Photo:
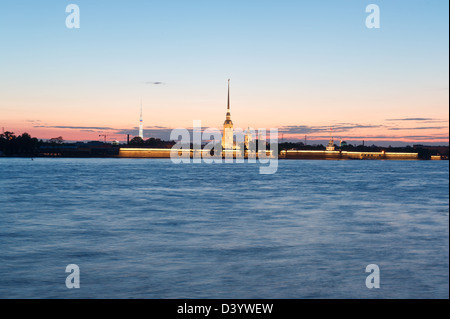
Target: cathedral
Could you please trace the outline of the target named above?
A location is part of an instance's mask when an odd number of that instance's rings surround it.
[[[222,150],[239,150],[244,147],[236,142],[235,143],[234,136],[233,123],[231,119],[230,108],[230,81],[228,78],[228,88],[227,109],[226,118],[223,125],[222,146]],[[253,141],[253,131],[249,127],[244,137],[245,138],[244,143],[246,149],[248,150],[251,142]]]

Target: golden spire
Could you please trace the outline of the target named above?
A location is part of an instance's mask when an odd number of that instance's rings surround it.
[[[228,79],[228,96],[227,105],[227,109],[230,110],[230,79]]]
[[[226,120],[224,124],[232,124],[230,110],[230,79],[228,79],[228,92],[227,107]]]

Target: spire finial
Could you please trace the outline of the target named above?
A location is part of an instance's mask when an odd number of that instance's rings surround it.
[[[227,109],[230,110],[230,79],[228,79],[228,96],[227,105]]]

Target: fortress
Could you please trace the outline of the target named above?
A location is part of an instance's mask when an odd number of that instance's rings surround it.
[[[368,159],[373,160],[419,160],[418,153],[397,153],[381,151],[382,152],[356,152],[336,150],[334,145],[334,141],[331,136],[326,150],[280,150],[276,155],[270,150],[266,150],[266,156],[271,158],[288,159],[307,159],[340,160],[346,160],[355,159],[364,160]],[[250,127],[245,134],[245,150],[241,150],[241,145],[235,142],[233,123],[231,119],[230,102],[230,81],[228,78],[227,107],[226,118],[223,125],[222,137],[221,141],[222,149],[222,156],[228,155],[232,154],[235,159],[240,154],[244,154],[239,158],[247,158],[250,156],[248,152],[250,144],[254,139]],[[171,158],[172,149],[164,148],[149,148],[127,147],[121,147],[117,156],[124,158]],[[189,152],[191,158],[198,156],[202,157],[206,151],[198,149],[194,150],[190,148]],[[139,136],[143,137],[142,116],[142,105],[139,130]]]

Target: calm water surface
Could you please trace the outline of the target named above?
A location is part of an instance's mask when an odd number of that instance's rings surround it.
[[[0,298],[449,298],[449,163],[445,161],[281,161],[275,175],[259,175],[258,165],[240,164],[172,164],[170,160],[144,159],[31,159],[2,158],[0,162]],[[381,268],[381,289],[366,289],[366,265],[375,263]],[[69,264],[78,264],[81,272],[81,289],[67,289],[65,267]]]

